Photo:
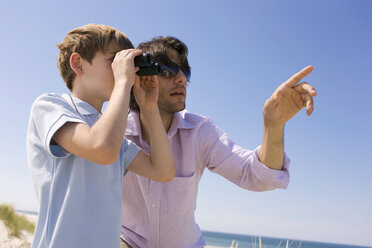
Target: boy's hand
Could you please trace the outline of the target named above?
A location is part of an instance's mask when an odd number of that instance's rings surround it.
[[[117,53],[111,65],[112,68],[115,81],[115,84],[122,83],[126,83],[124,82],[130,83],[131,87],[134,84],[135,80],[135,73],[138,69],[135,68],[134,63],[134,58],[142,53],[142,51],[138,49],[126,49]]]
[[[147,108],[156,108],[157,106],[158,97],[159,91],[158,79],[156,75],[148,76],[142,76],[140,77],[136,75],[135,85],[134,83],[133,91],[136,101],[138,104],[141,110],[142,111]]]

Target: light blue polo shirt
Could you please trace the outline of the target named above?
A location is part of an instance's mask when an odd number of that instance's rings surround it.
[[[72,102],[69,95],[43,94],[34,101],[31,110],[27,138],[27,155],[29,167],[36,193],[40,203],[39,215],[32,247],[93,248],[119,248],[121,221],[121,194],[124,172],[129,164],[139,151],[138,146],[124,138],[119,157],[115,163],[105,166],[99,165],[74,155],[66,151],[60,146],[51,144],[51,140],[56,131],[67,122],[81,122],[91,126],[100,118],[101,114],[89,104],[72,96],[77,112]]]

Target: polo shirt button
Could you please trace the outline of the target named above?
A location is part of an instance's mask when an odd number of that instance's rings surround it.
[[[155,208],[155,204],[152,204],[152,207]]]

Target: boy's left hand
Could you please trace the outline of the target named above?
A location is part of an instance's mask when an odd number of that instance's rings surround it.
[[[133,87],[133,91],[136,101],[142,111],[144,108],[148,108],[157,107],[158,96],[159,92],[158,79],[156,75],[148,76],[141,76],[136,75],[136,79]]]

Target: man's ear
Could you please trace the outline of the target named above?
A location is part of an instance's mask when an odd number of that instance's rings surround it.
[[[70,57],[70,65],[71,69],[75,72],[76,75],[81,75],[83,74],[83,70],[82,61],[83,60],[79,53],[74,52]]]

